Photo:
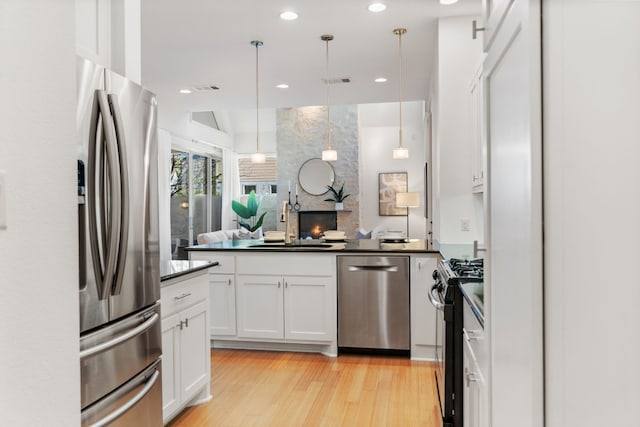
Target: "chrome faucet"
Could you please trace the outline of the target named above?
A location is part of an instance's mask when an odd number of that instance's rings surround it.
[[[283,204],[281,217],[280,222],[284,222],[285,224],[285,237],[284,241],[286,245],[291,244],[291,239],[289,231],[289,217],[290,213],[289,208],[289,203],[286,201],[284,201]]]

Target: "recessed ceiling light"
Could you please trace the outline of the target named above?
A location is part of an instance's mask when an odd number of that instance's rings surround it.
[[[458,2],[458,0],[440,0],[440,4],[445,5],[450,5]]]
[[[372,12],[381,12],[385,10],[386,9],[386,5],[382,3],[373,3],[368,6],[368,10]]]
[[[387,78],[381,77],[380,77],[373,80],[377,83],[382,83],[387,82]]]
[[[188,94],[192,92],[190,89],[180,89],[179,92],[183,94]]]
[[[276,85],[276,87],[281,89],[285,89],[289,88],[288,84],[283,84],[285,83]]]
[[[298,18],[298,14],[292,11],[285,11],[280,14],[280,18],[284,20],[294,20]]]

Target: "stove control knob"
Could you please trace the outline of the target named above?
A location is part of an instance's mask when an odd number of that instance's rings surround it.
[[[432,278],[435,280],[437,280],[439,277],[439,272],[436,270],[434,270],[432,274]]]

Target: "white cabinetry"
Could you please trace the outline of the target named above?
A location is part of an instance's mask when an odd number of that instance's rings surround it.
[[[488,427],[488,410],[486,377],[488,366],[487,342],[483,328],[473,313],[467,301],[465,299],[463,313],[464,320],[463,335],[463,379],[464,383],[463,398],[463,427]]]
[[[331,341],[333,336],[331,316],[334,311],[335,302],[332,298],[332,281],[329,277],[287,276],[239,275],[237,290],[238,312],[238,338],[260,338],[311,341]]]
[[[436,264],[439,258],[433,255],[426,256],[412,255],[410,263],[411,297],[410,308],[411,306],[411,358],[415,360],[435,360],[435,346],[436,340],[435,333],[436,311],[435,307],[431,304],[428,297],[428,293],[434,282],[432,274],[436,268]]]
[[[336,301],[335,254],[282,254],[278,255],[248,254],[237,257],[237,309],[238,337],[243,338],[310,342],[335,342],[336,330]]]
[[[75,5],[76,17],[75,22],[76,50],[77,54],[96,63],[106,67],[110,67],[109,39],[110,35],[110,0],[75,0]]]
[[[162,340],[163,354],[162,358],[163,396],[163,419],[165,423],[183,408],[196,400],[209,398],[210,361],[208,315],[208,291],[206,270],[171,279],[163,285],[161,290],[162,324]]]
[[[482,73],[482,64],[477,69],[470,83],[469,89],[471,98],[470,103],[471,112],[470,115],[470,131],[471,150],[473,154],[472,173],[472,192],[476,193],[483,192],[484,186],[486,147],[484,134],[483,115],[483,96]]]
[[[190,259],[195,260],[205,260],[218,262],[217,266],[210,267],[208,278],[209,283],[210,333],[211,338],[222,337],[231,337],[236,335],[236,301],[235,256],[231,255],[223,255],[218,252],[203,252],[190,252]]]

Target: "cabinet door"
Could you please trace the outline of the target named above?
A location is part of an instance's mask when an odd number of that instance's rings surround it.
[[[472,175],[472,192],[477,193],[483,191],[486,151],[486,146],[483,131],[483,112],[482,65],[476,71],[470,84],[471,110],[471,138],[473,158]]]
[[[225,275],[209,274],[209,281],[210,329],[210,336],[236,336],[236,307],[235,284],[235,275]]]
[[[208,305],[208,301],[203,301],[186,309],[180,313],[181,328],[180,333],[180,354],[182,400],[186,401],[201,390],[202,386],[208,382],[209,378],[210,354],[208,317],[207,314]]]
[[[239,337],[248,338],[261,338],[284,339],[283,309],[283,277],[274,277],[251,275],[238,275],[236,285],[237,311],[237,331]]]
[[[336,303],[331,277],[284,276],[284,315],[285,339],[298,340],[331,341],[335,334]]]
[[[437,258],[434,256],[427,257],[411,256],[411,269],[410,273],[411,281],[411,330],[412,358],[428,359],[435,360],[436,328],[436,309],[430,302],[428,295],[430,289],[434,282],[432,274],[436,268]]]
[[[463,396],[463,403],[464,407],[463,414],[463,427],[484,427],[485,414],[483,412],[484,407],[483,404],[484,378],[479,370],[468,343],[465,343],[464,347],[463,364],[464,385]]]
[[[178,385],[180,382],[180,352],[179,345],[180,339],[179,318],[178,313],[163,319],[161,324],[162,334],[162,389],[163,419],[167,419],[171,414],[179,408],[181,403],[180,396],[180,389]]]

